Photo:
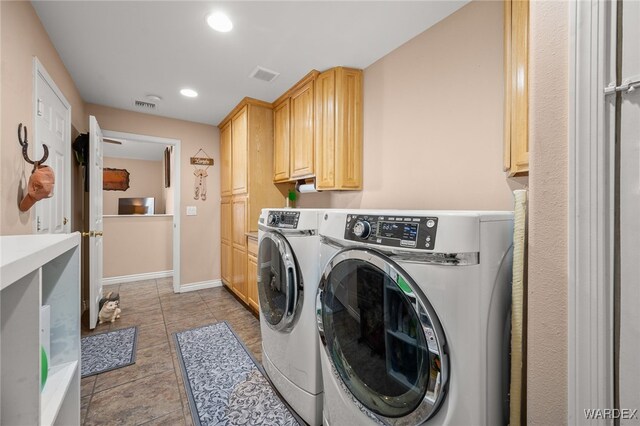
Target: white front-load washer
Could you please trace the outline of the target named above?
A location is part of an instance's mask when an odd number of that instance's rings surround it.
[[[264,368],[270,379],[279,392],[303,420],[311,425],[320,425],[322,421],[322,379],[319,356],[319,344],[316,336],[315,313],[315,299],[319,278],[319,247],[318,226],[322,211],[313,209],[263,209],[259,220],[258,277],[258,287]]]
[[[507,423],[508,349],[513,220],[512,212],[353,210],[355,211],[326,211],[320,226],[322,272],[316,302],[317,321],[324,389],[324,425],[396,424],[401,425],[499,425]]]

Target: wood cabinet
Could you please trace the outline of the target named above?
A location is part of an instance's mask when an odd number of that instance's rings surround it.
[[[278,105],[274,107],[274,182],[288,181],[290,177],[289,169],[290,165],[289,155],[290,149],[290,101],[288,97]]]
[[[239,249],[234,246],[232,259],[233,267],[233,284],[231,288],[236,295],[243,301],[247,302],[247,281],[246,277],[247,267],[247,254],[246,250]]]
[[[258,290],[257,281],[257,262],[258,246],[257,237],[250,236],[247,237],[248,245],[247,270],[247,282],[248,286],[247,291],[247,301],[250,307],[257,313],[259,312]]]
[[[220,131],[220,146],[221,188],[221,196],[230,196],[232,193],[232,176],[231,161],[232,157],[231,136],[231,123],[227,123]]]
[[[291,94],[290,102],[290,178],[297,179],[314,176],[314,156],[315,152],[314,139],[314,81],[310,80]]]
[[[504,0],[505,32],[504,36],[505,82],[504,170],[511,176],[528,174],[529,166],[528,125],[528,78],[529,32],[529,0]]]
[[[230,287],[232,283],[232,229],[233,225],[232,220],[232,213],[231,198],[227,197],[222,199],[221,204],[221,277],[223,284]]]
[[[247,161],[248,149],[248,106],[245,105],[231,120],[231,132],[232,136],[231,140],[232,152],[232,194],[243,194],[247,193],[248,175]]]
[[[362,138],[363,134],[362,99],[362,70],[337,67],[321,73],[316,79],[315,88],[315,111],[316,187],[320,190],[357,190],[362,188]]]
[[[245,97],[225,118],[218,126],[221,130],[221,156],[224,152],[223,145],[228,142],[230,157],[229,184],[231,196],[223,197],[221,201],[221,273],[223,282],[242,300],[250,306],[253,295],[249,293],[247,279],[247,232],[256,232],[258,228],[258,219],[262,208],[270,207],[279,208],[285,205],[285,196],[290,186],[289,184],[277,185],[273,184],[274,138],[274,121],[272,104]]]
[[[275,116],[274,121],[274,182],[293,181],[315,177],[318,190],[362,190],[362,159],[363,117],[362,108],[363,98],[361,70],[341,67],[336,67],[321,73],[313,70],[278,99],[274,103]],[[286,163],[288,157],[288,168]]]

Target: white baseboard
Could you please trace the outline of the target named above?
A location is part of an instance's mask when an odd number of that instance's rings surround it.
[[[173,270],[169,270],[167,271],[162,271],[122,276],[103,278],[102,285],[107,285],[140,281],[162,278],[171,277],[173,276]]]
[[[222,287],[222,282],[220,278],[216,280],[206,281],[190,283],[181,285],[180,289],[180,293],[182,293],[199,290],[204,289],[218,287]]]

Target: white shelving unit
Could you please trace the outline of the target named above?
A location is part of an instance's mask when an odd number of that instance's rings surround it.
[[[80,234],[66,234],[9,236],[0,236],[0,424],[15,425],[80,425]],[[44,388],[40,391],[40,309],[41,305],[49,305],[51,310],[50,347],[48,377]]]

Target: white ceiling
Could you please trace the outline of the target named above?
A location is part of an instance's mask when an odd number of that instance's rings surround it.
[[[33,1],[35,9],[85,101],[130,110],[138,110],[133,105],[135,99],[144,99],[146,95],[155,94],[163,98],[156,113],[160,115],[216,125],[243,97],[248,96],[271,102],[312,69],[323,70],[337,65],[365,68],[466,4],[465,1],[230,1],[224,2],[192,1]],[[217,33],[206,25],[206,16],[213,11],[222,11],[228,14],[235,26],[230,33]],[[268,83],[247,77],[258,65],[282,73],[275,81]],[[200,92],[196,99],[184,98],[178,91],[188,86]]]
[[[122,143],[120,144],[109,143],[105,141],[103,145],[103,157],[122,158],[155,161],[159,161],[163,160],[164,149],[168,146],[162,144],[142,141],[133,139],[112,138],[104,137],[107,140],[116,140]]]

